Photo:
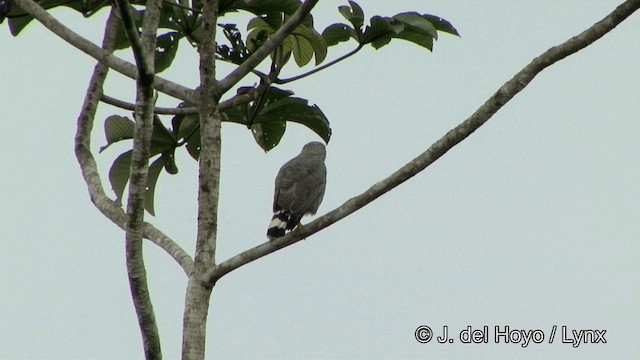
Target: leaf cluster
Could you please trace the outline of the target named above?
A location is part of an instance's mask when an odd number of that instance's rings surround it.
[[[440,31],[458,36],[457,30],[447,21],[437,16],[415,12],[405,12],[390,16],[372,16],[366,23],[363,9],[353,0],[337,9],[347,22],[333,23],[320,32],[315,28],[313,18],[310,13],[270,55],[271,68],[267,74],[254,69],[253,73],[259,77],[259,83],[252,87],[239,88],[231,99],[234,105],[221,110],[222,121],[239,124],[247,127],[258,145],[265,151],[269,151],[279,143],[286,130],[287,121],[304,125],[328,142],[331,136],[331,127],[328,119],[317,105],[310,105],[308,100],[293,96],[293,92],[272,85],[285,84],[315,74],[355,54],[367,44],[378,50],[395,39],[402,39],[431,51]],[[235,24],[219,22],[221,38],[216,40],[216,59],[240,66],[265,44],[301,6],[300,0],[220,0],[218,12],[221,18],[230,13],[242,11],[253,15],[246,27],[246,35]],[[150,193],[145,204],[147,211],[154,213],[153,197],[158,177],[163,168],[172,175],[179,171],[174,157],[176,149],[183,146],[194,159],[198,159],[200,151],[199,119],[195,114],[177,115],[171,119],[171,126],[166,127],[156,114],[151,152],[154,159],[150,167],[147,188]],[[186,42],[192,47],[197,47],[202,39],[202,0],[183,2],[165,0],[162,9],[155,54],[155,69],[158,74],[172,65],[181,42]],[[105,119],[105,132],[107,143],[100,151],[116,142],[133,138],[133,120],[116,114]],[[69,7],[87,17],[112,4],[106,0],[38,0],[43,8]],[[119,202],[129,178],[131,151],[126,151],[116,158],[110,170],[109,179]],[[0,0],[0,21],[6,16],[11,33],[17,36],[33,18],[13,4],[13,0]],[[288,79],[279,78],[281,69],[292,60],[300,69],[314,60],[315,68]],[[355,46],[352,51],[325,64],[330,46],[355,40]],[[143,0],[130,4],[134,22],[140,32],[145,11]],[[117,34],[116,50],[126,49],[131,46],[125,33],[121,28]]]
[[[221,113],[222,121],[238,123],[250,129],[257,143],[264,149],[268,150],[276,146],[284,134],[288,120],[303,124],[318,134],[327,143],[331,134],[328,119],[316,105],[309,105],[307,100],[295,97],[291,91],[270,87],[258,100],[228,108]],[[165,127],[157,116],[155,117],[151,143],[150,157],[155,158],[150,165],[147,181],[148,195],[145,199],[145,209],[154,216],[154,195],[157,181],[163,167],[170,174],[178,174],[178,169],[175,159],[175,150],[184,146],[191,157],[197,160],[200,154],[200,139],[199,120],[197,114],[190,115],[177,115],[172,118],[170,128]],[[101,152],[113,144],[125,140],[133,140],[135,124],[133,120],[123,116],[113,115],[106,119],[104,128],[107,144],[100,149]],[[131,158],[132,151],[128,150],[117,157],[111,167],[109,174],[110,183],[117,197],[116,201],[120,203],[130,174]],[[241,93],[249,89],[240,88]]]

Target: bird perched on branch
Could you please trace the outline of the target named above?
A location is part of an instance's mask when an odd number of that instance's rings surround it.
[[[324,162],[326,155],[326,150],[324,144],[317,142],[310,142],[304,146],[300,154],[283,165],[279,171],[275,180],[275,185],[273,207],[273,216],[267,232],[267,237],[272,240],[284,236],[286,230],[292,230],[300,223],[300,219],[305,215],[314,215],[322,202],[326,185],[326,168]]]

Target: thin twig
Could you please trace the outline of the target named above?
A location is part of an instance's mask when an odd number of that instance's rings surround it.
[[[339,57],[334,60],[323,65],[313,69],[305,73],[299,75],[284,79],[276,79],[273,83],[280,84],[284,84],[298,80],[314,74],[336,64],[354,55],[361,50],[365,45],[361,44],[350,52]]]
[[[333,224],[365,206],[392,189],[419,173],[437,160],[456,145],[465,139],[484,124],[501,108],[532,81],[535,76],[549,66],[586,47],[606,34],[640,8],[640,0],[627,0],[606,17],[578,35],[557,46],[551,48],[536,58],[498,89],[496,93],[481,106],[467,119],[450,131],[420,155],[383,180],[375,184],[363,193],[349,200],[337,208],[306,225],[278,239],[264,243],[241,253],[221,263],[207,272],[205,281],[212,284],[228,273],[255,260],[295,243]]]

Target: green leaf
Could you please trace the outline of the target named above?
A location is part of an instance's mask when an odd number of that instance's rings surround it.
[[[292,91],[278,88],[274,87],[269,87],[267,91],[261,104],[261,108],[259,110],[263,109],[278,101],[289,97],[294,94]]]
[[[313,48],[308,40],[303,37],[294,34],[287,37],[283,43],[283,47],[285,52],[292,51],[296,64],[301,67],[309,63],[312,58],[314,53]]]
[[[292,34],[298,37],[302,37],[307,40],[313,49],[313,53],[315,57],[315,62],[316,66],[323,62],[327,55],[327,45],[324,39],[321,34],[314,29],[303,25],[299,25]]]
[[[171,3],[167,3],[162,9],[158,27],[161,28],[174,30],[181,33],[185,33],[189,32],[189,25],[194,23],[196,14],[186,9],[181,8],[176,6],[172,6]]]
[[[168,151],[162,154],[162,156],[166,158],[166,162],[164,166],[165,169],[169,174],[174,175],[178,173],[178,169],[175,160],[175,147],[172,151]]]
[[[221,121],[226,122],[231,122],[240,124],[244,125],[248,125],[248,104],[247,103],[234,106],[226,109],[220,113],[221,117]]]
[[[183,139],[182,141],[186,141],[186,147],[189,154],[196,160],[198,160],[200,152],[200,138],[199,119],[198,115],[192,114],[194,115],[184,115],[176,116],[173,121],[174,131],[175,133],[177,125],[177,137],[178,140]]]
[[[216,50],[217,56],[226,61],[236,64],[241,64],[249,57],[250,53],[245,44],[242,38],[242,34],[237,28],[236,24],[225,24],[219,23],[218,26],[222,28],[223,33],[229,43],[229,45],[219,42],[216,43]]]
[[[28,15],[22,15],[24,16],[14,17],[8,18],[8,24],[10,31],[13,36],[17,36],[34,18],[32,16]]]
[[[131,163],[132,150],[123,153],[117,158],[116,158],[109,171],[109,178],[112,188],[116,195],[116,202],[121,205],[123,197],[124,190],[129,180]],[[159,175],[163,167],[166,168],[169,163],[173,161],[169,155],[163,154],[149,166],[146,185],[147,191],[145,195],[145,208],[150,214],[155,216],[154,205],[155,189]]]
[[[295,122],[305,126],[320,136],[325,142],[329,142],[331,135],[331,130],[329,121],[321,110],[317,105],[309,106],[307,100],[295,97],[288,97],[272,103],[265,107],[260,113],[256,119],[255,123],[275,123],[287,121]]]
[[[116,115],[112,115],[107,118],[104,125],[105,133],[107,144],[100,148],[99,152],[101,152],[107,148],[107,147],[116,142],[127,139],[133,139],[134,133],[134,129],[135,125],[133,121],[125,117],[120,116]]]
[[[125,49],[131,46],[130,42],[127,36],[123,26],[118,26],[117,28],[115,42],[115,50],[120,50]],[[130,6],[130,13],[132,16],[135,24],[139,29],[142,25],[142,21],[144,14],[144,10],[139,10],[132,6]]]
[[[345,24],[339,23],[335,23],[328,27],[323,31],[322,36],[324,39],[327,46],[333,46],[341,42],[348,41],[353,35],[354,30],[350,27]]]
[[[17,36],[34,18],[15,4],[13,5],[9,11],[5,14],[8,19],[8,23],[10,31],[13,36]],[[37,1],[38,5],[47,10],[59,6],[64,5],[69,1],[65,0],[41,0]]]
[[[200,155],[201,147],[200,135],[200,131],[199,127],[198,127],[193,134],[189,139],[187,142],[186,147],[188,152],[193,159],[198,160]]]
[[[247,126],[251,131],[258,145],[265,151],[269,151],[279,143],[286,129],[286,122],[290,121],[300,123],[316,133],[326,142],[330,140],[331,132],[329,121],[317,105],[310,106],[306,100],[290,96],[294,92],[273,87],[269,87],[261,98],[248,104],[241,104],[227,109],[221,112],[222,121],[233,122]],[[200,135],[199,124],[197,115],[186,115],[184,116],[176,116],[172,121],[175,136],[178,140],[185,139],[188,152],[194,159],[198,159],[200,152]],[[238,94],[244,93],[254,88],[248,87],[238,88]]]
[[[274,122],[260,123],[255,123],[251,126],[251,130],[255,140],[262,149],[266,152],[274,148],[280,141],[285,132],[286,128],[286,122],[282,121],[272,121]]]
[[[407,27],[407,29],[394,37],[406,40],[414,43],[418,45],[426,48],[431,51],[433,47],[433,40],[434,38],[419,31],[414,31],[415,28]]]
[[[151,141],[150,156],[153,156],[157,154],[162,153],[166,151],[174,149],[177,145],[177,140],[172,132],[165,127],[162,123],[157,115],[154,115],[153,127],[153,131]]]
[[[292,52],[297,65],[301,67],[309,63],[315,54],[316,65],[320,64],[326,58],[327,52],[327,45],[321,34],[311,27],[301,24],[290,34],[286,37],[283,46],[283,53],[286,54]],[[282,17],[266,16],[262,16],[251,19],[246,28],[251,31],[247,36],[246,47],[249,52],[254,52],[266,41],[268,37],[274,34],[283,23]]]
[[[70,8],[82,13],[85,18],[93,15],[103,8],[110,5],[109,0],[84,0],[80,1],[58,0],[37,0],[37,4],[46,10],[62,6]],[[10,11],[3,14],[7,16],[10,31],[13,36],[17,36],[34,18],[16,5],[10,7]]]
[[[269,36],[275,32],[275,29],[270,25],[261,17],[257,17],[250,20],[247,26],[247,30],[250,30],[247,36],[246,43],[246,47],[249,52],[252,53],[254,52],[265,43]]]
[[[367,26],[363,34],[361,42],[362,44],[366,44],[371,43],[374,48],[378,49],[383,46],[390,42],[392,36],[396,34],[396,29],[393,28],[388,20],[380,16],[375,16],[370,19],[370,26]]]
[[[292,121],[304,125],[319,135],[328,143],[331,133],[329,122],[326,117],[317,106],[309,106],[307,100],[292,97],[293,92],[270,86],[259,99],[249,104],[243,104],[227,109],[221,113],[222,121],[235,122],[249,127],[258,145],[265,151],[269,151],[279,143],[286,129],[286,121]],[[239,95],[253,88],[247,87],[238,89]],[[199,146],[199,136],[197,145]]]
[[[118,26],[115,37],[115,42],[114,46],[115,50],[122,50],[130,47],[131,45],[130,41],[129,40],[124,31],[122,26]]]
[[[153,124],[152,142],[162,143],[163,144],[174,145],[176,141],[174,134],[168,129],[164,125],[160,120],[159,115],[154,115]]]
[[[361,7],[357,3],[353,1],[349,1],[350,6],[339,6],[338,9],[345,19],[349,21],[353,26],[356,31],[359,31],[362,27],[364,23],[364,13]]]
[[[174,127],[174,132],[176,132],[176,125],[177,127],[177,133],[176,137],[178,140],[183,139],[187,140],[186,137],[190,136],[199,126],[199,116],[195,114],[189,115],[177,115],[172,122]]]
[[[170,67],[177,53],[180,38],[183,37],[177,32],[172,32],[158,36],[154,60],[155,60],[155,67],[156,73],[160,73]]]
[[[154,202],[156,185],[161,171],[167,162],[167,158],[163,155],[157,159],[149,166],[148,171],[146,184],[145,203],[144,205],[147,212],[155,217]]]
[[[422,17],[431,22],[432,25],[439,31],[448,33],[456,36],[460,36],[458,32],[452,24],[448,21],[440,17],[428,14],[423,14]]]
[[[379,49],[390,42],[394,38],[406,40],[428,49],[432,51],[434,39],[437,39],[437,32],[439,28],[444,29],[448,32],[457,34],[457,31],[445,20],[428,15],[422,15],[416,12],[405,12],[396,15],[390,18],[386,17],[376,16],[372,17],[370,21],[370,26],[367,26],[361,38],[361,44],[366,44],[370,43],[375,49]]]
[[[110,169],[109,174],[109,180],[111,184],[112,188],[116,195],[116,201],[120,206],[122,203],[122,196],[126,185],[129,179],[131,163],[132,149],[123,153],[115,159]]]
[[[396,15],[392,17],[393,20],[397,20],[402,22],[408,25],[413,28],[415,28],[414,32],[423,34],[428,35],[432,38],[437,39],[437,31],[433,24],[428,20],[424,18],[416,12],[404,12]]]
[[[426,48],[432,51],[434,39],[437,39],[437,30],[430,21],[426,19],[421,15],[415,12],[407,12],[395,15],[394,17],[390,19],[391,24],[398,23],[403,24],[402,30],[396,33],[395,37],[409,41]]]
[[[270,31],[271,33],[275,32],[274,27],[273,29],[272,25],[267,22],[265,17],[256,17],[251,19],[247,25],[247,30],[258,29],[264,29]]]
[[[83,0],[81,1],[68,1],[63,4],[65,6],[73,9],[81,13],[85,17],[89,17],[95,14],[101,9],[110,5],[110,2],[107,0]]]

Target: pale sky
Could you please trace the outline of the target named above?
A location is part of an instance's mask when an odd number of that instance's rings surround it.
[[[240,268],[219,281],[212,295],[207,336],[207,359],[319,359],[458,358],[640,359],[640,157],[640,32],[638,12],[598,42],[543,72],[483,127],[419,175],[345,219],[303,241]],[[125,270],[124,233],[92,207],[72,151],[75,124],[94,61],[35,23],[16,39],[10,36],[6,23],[0,26],[0,118],[4,127],[0,151],[0,229],[4,239],[0,244],[0,359],[142,359],[142,347]],[[404,165],[472,113],[509,78],[543,51],[579,33],[612,11],[623,0],[509,1],[361,1],[367,17],[413,10],[442,16],[457,26],[462,38],[442,34],[432,53],[400,40],[378,51],[368,48],[349,60],[288,88],[319,106],[331,121],[333,136],[327,148],[328,186],[319,215],[330,211]],[[292,124],[278,147],[265,155],[242,125],[224,124],[218,255],[219,262],[265,241],[275,175],[281,165],[317,136],[303,127]],[[178,156],[179,175],[162,174],[156,193],[156,217],[147,218],[192,254],[195,243],[197,164],[183,151]],[[179,358],[186,276],[170,257],[148,242],[144,248],[152,297],[166,360]],[[103,119],[112,114],[130,114],[103,104],[96,120],[92,144],[107,191],[109,165],[126,147],[117,145],[98,155],[96,150],[104,144]],[[94,41],[100,41],[106,11],[88,20],[71,11],[59,10],[53,14]],[[197,58],[184,42],[175,69],[162,76],[194,88],[197,80]],[[495,343],[495,326],[543,333],[543,343]],[[588,343],[575,347],[562,341],[562,325],[568,330],[605,330],[606,343]],[[321,1],[314,12],[318,29],[342,19],[336,9],[341,1]],[[113,73],[105,93],[130,101],[134,98],[134,82]],[[418,326],[429,325],[438,336],[447,325],[453,344],[419,343],[413,334]],[[488,344],[463,344],[457,336],[469,326],[476,330],[488,326]],[[350,50],[354,43],[330,48],[330,59]],[[175,106],[177,101],[163,97],[161,106]],[[558,332],[553,343],[548,342],[554,325]],[[293,66],[287,70],[291,76],[301,71]]]

